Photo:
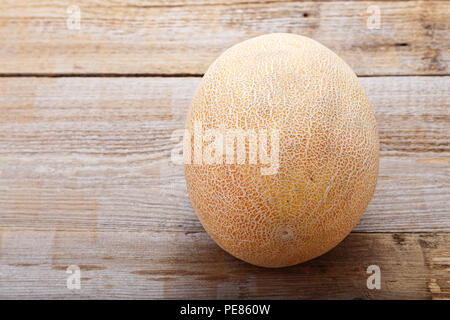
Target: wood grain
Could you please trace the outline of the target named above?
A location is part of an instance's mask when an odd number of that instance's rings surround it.
[[[450,299],[450,233],[438,234],[425,233],[375,234],[352,234],[333,250],[321,257],[297,266],[279,269],[268,269],[256,267],[240,261],[225,253],[203,232],[195,233],[173,232],[100,232],[96,233],[80,232],[22,232],[8,231],[3,233],[3,250],[0,261],[0,298],[65,298],[122,298],[211,299],[215,298],[236,299],[282,298],[287,299],[445,299]],[[81,287],[79,291],[66,289],[66,270],[69,265],[78,265],[81,270]],[[381,271],[381,290],[367,290],[366,282],[369,275],[366,271],[369,265],[378,265]]]
[[[450,299],[450,66],[450,1],[379,1],[175,0],[95,0],[45,0],[3,0],[0,7],[0,298],[61,298],[250,299],[266,298],[285,299]],[[340,55],[361,78],[374,107],[380,132],[381,148],[380,175],[375,195],[358,226],[342,243],[324,256],[294,267],[279,269],[258,268],[237,260],[220,249],[206,234],[195,215],[186,192],[182,166],[172,162],[170,156],[178,142],[175,131],[183,128],[188,105],[200,78],[212,61],[227,48],[248,38],[271,32],[291,32],[314,38]],[[81,291],[70,291],[66,286],[68,265],[78,265],[81,269]],[[368,265],[378,265],[381,269],[381,290],[367,290]],[[78,5],[81,10],[81,30],[72,30],[67,27],[69,5]],[[369,29],[367,8],[374,5],[380,8],[381,29]]]
[[[67,25],[69,17],[67,10],[73,1],[8,0],[0,4],[0,74],[6,75],[17,74],[153,74],[203,74],[211,62],[227,48],[240,41],[266,33],[285,32],[300,34],[314,38],[336,52],[360,75],[449,75],[450,56],[450,1],[310,1],[302,2],[262,0],[255,1],[227,0],[205,2],[201,0],[169,1],[160,0],[140,2],[126,0],[100,1],[77,0],[75,4],[81,9],[81,30],[70,30]],[[368,29],[367,24],[370,14],[366,10],[373,5],[380,7],[380,29]]]
[[[201,78],[25,78],[0,78],[0,227],[5,231],[37,230],[46,231],[137,231],[198,232],[203,230],[194,213],[187,195],[182,166],[169,161],[171,153],[178,142],[172,136],[173,132],[184,127],[184,118],[191,98]],[[361,79],[372,101],[380,130],[381,150],[380,176],[375,196],[355,230],[361,232],[423,232],[450,231],[450,98],[447,91],[450,86],[450,77],[370,77]]]

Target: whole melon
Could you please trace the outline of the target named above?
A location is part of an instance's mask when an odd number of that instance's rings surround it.
[[[199,85],[192,101],[187,118],[184,143],[185,176],[192,205],[203,227],[219,246],[234,256],[254,265],[268,267],[280,267],[294,265],[319,256],[333,248],[346,237],[358,222],[373,195],[377,182],[379,158],[379,141],[376,121],[367,94],[350,67],[332,51],[310,38],[291,34],[268,34],[239,43],[228,49],[210,66]],[[246,152],[244,158],[238,156],[238,147]],[[237,133],[233,142],[228,132]],[[234,151],[235,162],[228,153]],[[274,162],[262,161],[269,158]]]

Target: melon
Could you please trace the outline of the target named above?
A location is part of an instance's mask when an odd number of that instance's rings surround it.
[[[331,50],[307,37],[290,34],[268,34],[239,43],[222,53],[207,70],[194,95],[188,112],[184,142],[184,164],[187,187],[193,207],[204,229],[219,246],[232,255],[251,264],[266,267],[282,267],[294,265],[320,256],[340,243],[357,224],[372,198],[376,186],[379,162],[379,141],[376,121],[367,94],[351,68]]]

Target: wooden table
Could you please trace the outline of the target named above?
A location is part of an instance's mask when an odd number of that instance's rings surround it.
[[[107,1],[13,0],[0,3],[0,298],[282,298],[286,299],[327,298],[371,299],[450,298],[450,1],[383,1],[375,2],[343,1],[189,0]],[[212,61],[227,47],[251,37],[272,32],[289,32],[312,37],[336,52],[355,70],[367,90],[375,110],[381,141],[380,175],[375,196],[357,227],[340,245],[320,258],[297,266],[280,269],[258,268],[237,260],[220,249],[203,230],[192,208],[186,190],[182,167],[170,162],[171,151],[177,143],[171,133],[183,127],[188,105],[200,78]],[[366,285],[370,264],[381,267],[381,290],[369,290]],[[81,290],[67,289],[68,265],[77,265],[81,271]],[[81,17],[79,30],[76,21],[79,8]]]

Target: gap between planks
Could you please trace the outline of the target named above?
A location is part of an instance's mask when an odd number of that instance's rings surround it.
[[[172,74],[158,73],[132,73],[128,74],[110,73],[86,73],[82,74],[74,73],[3,73],[5,74],[0,73],[0,78],[192,78],[203,77],[205,74],[187,73]],[[435,77],[437,78],[450,76],[450,74],[441,74],[437,75],[431,74],[409,74],[399,75],[385,74],[387,75],[379,74],[372,75],[357,75],[358,78],[398,77]]]

